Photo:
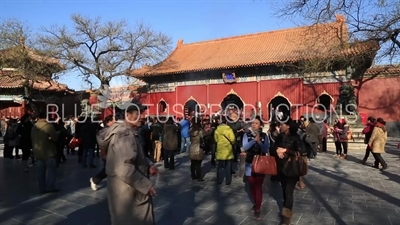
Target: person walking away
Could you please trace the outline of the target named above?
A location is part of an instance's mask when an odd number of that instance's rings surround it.
[[[80,131],[80,135],[79,135],[81,139],[80,148],[81,146],[83,150],[82,153],[82,167],[86,169],[89,165],[89,168],[97,168],[94,164],[94,151],[97,143],[96,138],[97,124],[92,122],[91,118],[89,118],[84,122],[86,123],[81,124]]]
[[[280,135],[277,137],[275,145],[277,156],[276,156],[278,175],[278,180],[280,181],[283,194],[283,199],[282,220],[282,224],[289,225],[291,221],[293,213],[294,191],[296,185],[299,180],[299,177],[292,177],[286,176],[283,172],[284,167],[290,157],[296,155],[298,152],[302,157],[307,156],[307,152],[303,148],[302,141],[297,133],[298,129],[298,124],[290,118],[286,120],[283,120],[287,122],[281,122],[280,129]]]
[[[164,151],[164,168],[168,168],[173,171],[175,164],[174,160],[175,152],[179,147],[178,142],[179,142],[178,138],[179,126],[175,125],[172,117],[169,117],[165,125],[164,125],[162,137],[162,147]]]
[[[92,190],[97,191],[98,189],[98,185],[101,181],[107,177],[106,171],[106,165],[107,149],[100,149],[101,157],[102,155],[103,165],[104,165],[102,170],[95,175],[95,176],[90,178],[90,185],[92,189]],[[104,140],[106,133],[115,122],[114,115],[110,115],[105,118],[103,122],[104,126],[100,131],[99,130],[96,137],[99,141]]]
[[[337,121],[337,122],[334,126],[333,132],[335,145],[336,149],[336,157],[340,157],[342,159],[346,159],[347,155],[348,147],[348,141],[347,134],[349,130],[349,126],[346,122],[343,116],[341,119]],[[342,151],[343,149],[343,153]]]
[[[307,137],[307,142],[310,144],[312,151],[310,155],[310,158],[316,158],[318,149],[319,142],[318,138],[320,131],[320,129],[318,125],[317,125],[312,117],[311,117],[307,120],[309,120],[309,124],[305,129],[305,130]]]
[[[204,141],[204,137],[213,131],[210,131],[207,133],[202,129],[201,124],[200,118],[198,118],[194,117],[193,119],[192,117],[192,127],[189,132],[190,134],[190,139],[191,145],[189,151],[189,157],[191,161],[191,163],[190,167],[192,180],[204,181],[201,171],[201,164],[204,158],[204,149],[202,149],[206,146],[200,146],[202,141],[205,145]]]
[[[327,152],[327,142],[328,134],[330,133],[330,129],[328,124],[327,121],[328,120],[325,120],[322,125],[322,136],[321,151],[323,152]]]
[[[372,154],[375,159],[375,163],[374,167],[379,169],[379,162],[382,166],[381,171],[385,170],[389,167],[388,166],[384,159],[382,158],[381,154],[385,152],[385,147],[387,140],[387,131],[386,126],[385,128],[386,122],[381,118],[376,119],[376,124],[374,128],[371,136],[369,140],[368,144],[372,152]]]
[[[151,151],[151,144],[150,135],[151,135],[150,131],[150,127],[149,122],[146,118],[142,118],[141,121],[141,126],[139,129],[140,139],[144,150],[148,157],[150,157]]]
[[[238,176],[236,174],[237,172],[239,163],[238,163],[240,152],[242,135],[243,133],[242,132],[244,127],[244,123],[242,123],[239,121],[239,117],[237,113],[232,113],[229,118],[229,120],[228,124],[234,132],[236,139],[234,147],[234,158],[232,162],[232,173],[234,176]],[[255,118],[254,116],[253,120]]]
[[[267,134],[262,132],[262,128],[263,124],[259,116],[255,116],[257,117],[252,121],[251,129],[256,133],[244,133],[242,143],[243,149],[246,153],[245,166],[245,173],[247,180],[249,184],[253,204],[252,210],[254,213],[254,215],[257,220],[261,219],[260,214],[260,210],[263,196],[263,192],[262,188],[265,176],[264,174],[258,174],[252,171],[252,163],[254,156],[259,155],[264,155],[268,152],[269,146],[269,140]],[[253,135],[256,134],[256,136]]]
[[[212,166],[216,166],[216,144],[214,136],[215,131],[219,124],[219,120],[215,118],[213,118],[211,124],[211,128],[213,131],[212,136],[210,137],[211,159],[211,164]]]
[[[18,124],[16,119],[10,119],[6,132],[5,137],[5,142],[7,142],[8,149],[7,150],[7,154],[4,155],[6,155],[11,159],[18,159],[20,158],[19,153],[19,137],[17,131],[19,125]],[[13,152],[15,148],[15,156],[13,156]]]
[[[81,138],[82,140],[81,134],[82,136],[82,128],[87,120],[89,116],[85,117],[84,116],[80,116],[75,122],[75,133],[74,137],[78,139],[79,141],[78,149],[77,153],[78,157],[78,163],[82,163],[83,148]],[[74,152],[75,150],[73,149],[72,151]]]
[[[230,185],[232,181],[232,161],[234,158],[234,151],[233,146],[234,148],[236,138],[232,129],[227,125],[227,121],[226,117],[222,117],[220,125],[216,129],[214,133],[214,137],[216,144],[216,159],[218,164],[217,167],[217,180],[218,184],[222,184],[225,177],[226,185]]]
[[[126,113],[120,115],[125,119],[122,121],[118,121],[106,131],[105,137],[97,136],[99,147],[107,150],[106,168],[107,180],[107,190],[108,202],[112,225],[124,225],[128,224],[155,225],[152,197],[156,195],[156,191],[152,183],[149,178],[150,175],[154,175],[158,172],[157,168],[151,165],[151,160],[147,158],[139,139],[138,135],[138,130],[141,125],[141,121],[139,121],[140,114],[145,110],[145,107],[139,103],[132,103],[124,111]]]
[[[39,119],[34,125],[31,131],[32,146],[34,154],[36,159],[36,163],[38,182],[40,192],[43,193],[58,192],[59,190],[55,186],[57,171],[56,161],[57,149],[56,145],[58,138],[57,133],[53,125],[46,121],[46,112],[41,112],[39,115]]]
[[[5,123],[3,139],[4,146],[3,155],[4,158],[12,158],[12,152],[10,152],[9,143],[10,136],[8,132],[7,132],[11,122],[10,123],[10,119],[6,118]]]
[[[66,130],[64,126],[64,122],[60,119],[57,119],[59,120],[55,123],[53,123],[53,124],[58,135],[58,139],[56,144],[57,146],[57,154],[56,158],[57,166],[58,167],[60,163],[64,163],[67,160],[64,153],[64,147],[66,144],[67,139],[68,135],[68,131]]]
[[[370,146],[368,144],[371,136],[374,129],[375,123],[375,118],[371,117],[368,117],[367,123],[365,128],[364,128],[362,132],[365,136],[364,141],[365,144],[367,144],[365,152],[365,155],[362,161],[361,162],[364,166],[370,154],[371,150]]]
[[[21,119],[21,123],[18,125],[17,132],[18,135],[20,140],[20,146],[22,150],[22,167],[25,172],[29,172],[28,160],[31,154],[32,147],[31,132],[33,125],[30,120],[31,120],[31,116],[29,114],[25,114]]]
[[[185,117],[180,123],[181,131],[181,147],[180,152],[183,153],[188,152],[188,150],[190,146],[190,137],[189,133],[190,125],[189,117]]]
[[[159,122],[157,118],[154,118],[154,122],[153,123],[150,127],[150,135],[152,150],[151,156],[153,156],[155,162],[159,162],[161,161],[162,147],[161,139],[161,135],[163,131],[163,127],[161,123]]]
[[[65,128],[67,131],[68,135],[67,142],[66,147],[67,145],[67,154],[74,154],[75,152],[75,150],[74,149],[70,149],[69,144],[72,138],[75,137],[75,124],[74,117],[71,116],[73,115],[71,115],[66,118]]]

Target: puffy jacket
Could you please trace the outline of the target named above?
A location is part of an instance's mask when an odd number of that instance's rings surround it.
[[[216,159],[219,160],[230,160],[234,158],[233,147],[236,138],[234,133],[232,129],[226,124],[220,124],[216,129],[214,133],[214,137],[216,144]]]

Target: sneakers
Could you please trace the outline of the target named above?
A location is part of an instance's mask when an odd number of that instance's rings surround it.
[[[91,188],[93,191],[97,191],[98,187],[93,181],[93,178],[90,178],[90,184]]]

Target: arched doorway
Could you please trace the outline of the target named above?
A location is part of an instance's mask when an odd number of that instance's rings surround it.
[[[164,99],[161,99],[158,104],[158,112],[163,113],[167,111],[167,104]]]
[[[271,98],[268,104],[269,118],[271,118],[271,114],[273,110],[280,110],[285,118],[291,116],[291,105],[292,105],[288,98],[281,93],[279,91],[275,96]]]
[[[330,94],[325,91],[323,91],[318,97],[316,100],[316,101],[318,105],[318,109],[322,111],[330,111],[331,107],[332,102],[333,104],[334,99]]]
[[[245,103],[244,102],[238,94],[237,94],[232,88],[231,91],[227,93],[227,94],[221,102],[221,109],[224,111],[228,110],[232,110],[236,111],[238,110],[243,111]]]
[[[197,101],[192,97],[190,97],[187,101],[184,106],[184,115],[187,116],[194,116],[196,112],[199,113],[200,113],[200,107]]]

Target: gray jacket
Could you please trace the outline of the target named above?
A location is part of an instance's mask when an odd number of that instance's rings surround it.
[[[305,132],[309,139],[309,142],[314,143],[319,141],[318,137],[320,133],[320,129],[318,125],[315,123],[309,123],[309,124],[306,128]]]
[[[117,121],[114,125],[103,131],[98,133],[97,138],[98,144],[100,149],[107,149],[107,155],[106,174],[110,177],[116,177],[120,179],[125,183],[146,196],[152,186],[152,184],[149,178],[149,170],[150,164],[142,148],[137,131],[124,121]]]

